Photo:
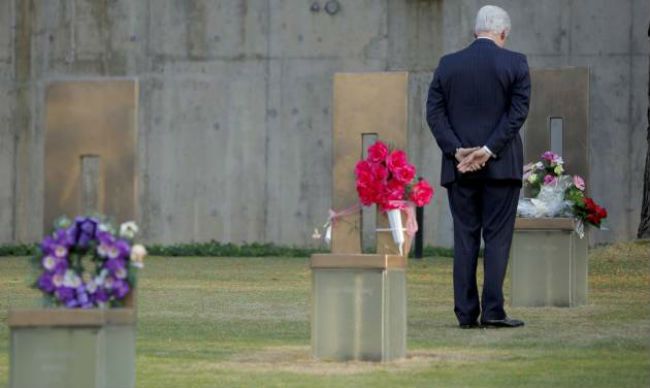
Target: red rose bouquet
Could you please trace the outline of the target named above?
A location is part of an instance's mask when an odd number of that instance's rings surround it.
[[[365,206],[376,204],[382,212],[386,212],[390,224],[394,242],[399,246],[399,253],[403,254],[404,237],[401,218],[401,208],[407,212],[407,225],[406,232],[411,238],[417,229],[417,225],[413,215],[414,206],[420,207],[429,203],[433,196],[434,190],[426,180],[422,179],[416,180],[416,167],[409,163],[407,154],[403,151],[398,149],[391,150],[382,141],[377,141],[368,148],[368,155],[366,159],[358,162],[355,169],[357,190],[361,204]]]
[[[404,201],[410,201],[420,208],[430,202],[434,194],[434,190],[426,180],[422,179],[416,181],[416,167],[409,163],[407,154],[400,149],[390,150],[382,141],[377,141],[368,148],[368,155],[366,159],[358,162],[355,169],[356,179],[356,186],[360,201],[365,207],[376,203],[383,212],[404,207]]]
[[[584,197],[580,203],[574,203],[574,211],[577,217],[594,226],[600,227],[603,219],[607,217],[607,210],[595,203],[593,199],[589,197]]]

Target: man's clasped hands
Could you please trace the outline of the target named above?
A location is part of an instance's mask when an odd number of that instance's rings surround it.
[[[482,147],[474,147],[472,148],[458,148],[455,154],[455,158],[459,163],[457,167],[458,171],[462,173],[478,171],[484,167],[490,158],[490,154]]]

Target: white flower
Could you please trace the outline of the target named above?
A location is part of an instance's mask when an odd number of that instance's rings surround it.
[[[542,169],[544,166],[543,162],[539,161],[541,162],[537,162],[535,165],[536,168],[538,169]]]
[[[86,283],[86,288],[87,292],[91,294],[95,293],[98,287],[97,283],[95,281],[91,280]]]
[[[63,258],[68,254],[68,250],[65,246],[59,245],[57,247],[56,245],[55,251],[54,253],[56,257],[61,258]]]
[[[72,270],[67,270],[64,276],[63,283],[64,286],[71,288],[78,288],[81,284],[81,278]]]
[[[46,270],[50,271],[53,269],[54,269],[56,262],[54,257],[50,255],[47,255],[43,260],[43,266]]]
[[[139,231],[139,229],[137,225],[134,221],[129,221],[122,224],[121,224],[119,233],[121,237],[129,239],[133,239],[135,236]]]
[[[125,279],[127,276],[127,272],[125,268],[121,267],[116,271],[115,276],[120,279]]]
[[[109,272],[108,271],[105,267],[100,273],[99,275],[95,277],[94,282],[97,286],[101,286],[104,285],[105,280]]]
[[[132,247],[130,256],[132,263],[133,266],[139,268],[143,268],[144,266],[143,261],[147,253],[146,249],[143,245],[139,244],[136,244]]]
[[[118,258],[120,253],[118,248],[117,247],[113,245],[107,249],[107,255],[110,259],[114,259]]]
[[[321,235],[317,227],[316,229],[315,227],[314,232],[312,236],[312,239],[316,240],[320,240],[322,236]]]
[[[60,274],[55,274],[57,275],[54,275],[52,280],[55,287],[61,287],[64,283],[64,276]]]
[[[109,246],[106,246],[108,245],[102,243],[102,244],[99,245],[97,249],[97,253],[102,257],[104,257],[108,256],[109,250]]]

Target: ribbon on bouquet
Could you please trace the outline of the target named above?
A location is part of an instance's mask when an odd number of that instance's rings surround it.
[[[361,210],[361,203],[357,203],[344,209],[339,211],[336,211],[332,209],[329,209],[329,214],[327,222],[323,226],[325,229],[325,242],[329,245],[331,242],[331,233],[332,227],[338,219],[351,215]]]
[[[390,205],[395,207],[406,212],[406,221],[405,228],[406,232],[409,237],[413,238],[418,230],[418,226],[416,217],[415,212],[415,204],[411,201],[396,200],[394,201],[390,201]]]
[[[415,205],[412,201],[396,200],[390,202],[391,207],[402,210],[406,213],[406,218],[405,229],[406,233],[409,237],[413,238],[418,230],[418,226],[415,211]],[[328,246],[331,242],[332,228],[337,220],[356,213],[360,211],[362,207],[360,203],[357,203],[341,210],[329,209],[328,214],[329,213],[327,222],[323,226],[325,233],[324,239]],[[319,239],[320,235],[316,229],[313,237]]]

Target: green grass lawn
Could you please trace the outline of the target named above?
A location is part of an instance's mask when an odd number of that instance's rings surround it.
[[[650,387],[650,244],[630,243],[596,249],[590,253],[590,305],[577,308],[509,308],[509,315],[526,321],[525,328],[461,330],[457,328],[452,309],[451,258],[431,258],[410,261],[408,273],[408,358],[402,361],[380,364],[356,362],[348,363],[320,362],[311,360],[309,353],[309,306],[310,276],[306,258],[149,258],[141,277],[137,347],[137,386],[142,388],[239,387],[511,387],[527,386],[556,387]],[[23,258],[0,258],[0,387],[6,384],[8,372],[8,332],[6,321],[8,307],[35,306],[38,295],[26,287],[27,261]]]

